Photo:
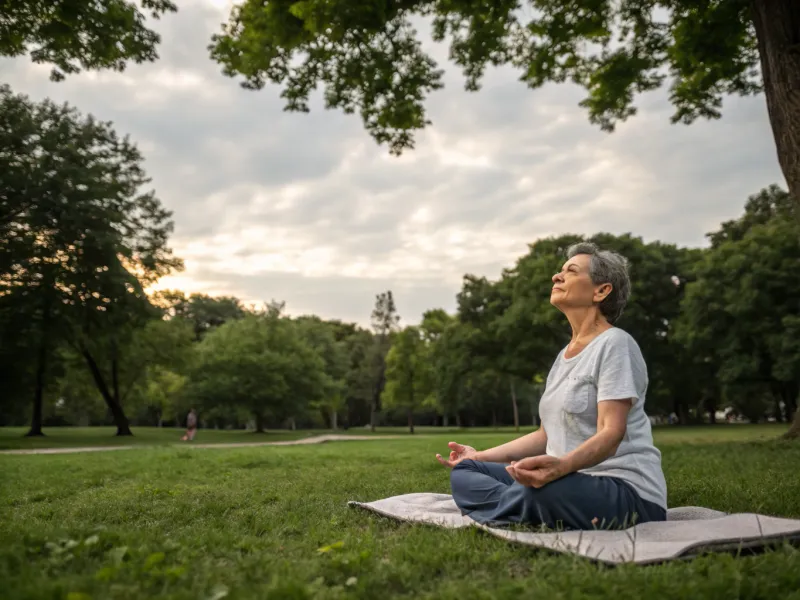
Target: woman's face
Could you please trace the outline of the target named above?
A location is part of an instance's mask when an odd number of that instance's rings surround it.
[[[589,272],[590,268],[591,256],[587,254],[579,254],[570,259],[563,265],[562,270],[552,277],[553,285],[550,298],[551,304],[563,311],[578,308],[589,308],[603,300],[611,290],[611,284],[596,285],[592,282]]]

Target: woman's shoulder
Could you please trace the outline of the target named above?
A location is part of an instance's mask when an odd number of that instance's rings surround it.
[[[615,326],[605,332],[603,336],[604,346],[608,348],[621,349],[626,349],[631,352],[637,353],[641,353],[639,345],[635,338],[625,330]]]

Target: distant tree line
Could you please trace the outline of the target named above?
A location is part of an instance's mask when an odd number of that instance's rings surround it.
[[[568,328],[562,316],[549,305],[550,277],[560,268],[567,246],[584,238],[573,234],[541,239],[496,279],[465,274],[454,315],[434,307],[414,326],[402,326],[391,290],[377,294],[370,327],[312,316],[288,317],[279,301],[248,307],[236,298],[174,292],[145,293],[159,278],[183,267],[167,243],[174,223],[149,185],[138,149],[106,124],[49,101],[36,103],[2,85],[0,97],[0,425],[30,425],[30,435],[41,435],[43,425],[115,424],[119,435],[129,435],[131,425],[179,424],[190,407],[198,409],[203,426],[263,429],[282,427],[369,427],[424,424],[468,426],[535,423],[544,379],[557,352],[567,342]],[[767,418],[790,423],[796,414],[800,375],[800,239],[789,195],[775,185],[749,198],[742,216],[709,234],[708,248],[684,248],[627,235],[598,234],[587,238],[630,259],[633,288],[631,301],[618,325],[636,337],[648,361],[650,377],[648,410],[651,415],[675,415],[680,423],[713,421],[722,409],[756,422]]]

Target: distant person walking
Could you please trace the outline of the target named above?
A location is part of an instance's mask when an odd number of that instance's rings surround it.
[[[191,441],[194,439],[197,429],[197,415],[195,409],[192,408],[187,416],[187,430],[185,434],[181,439],[184,441]]]

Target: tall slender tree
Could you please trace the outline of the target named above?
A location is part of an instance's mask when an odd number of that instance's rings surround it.
[[[372,400],[370,410],[370,425],[371,431],[375,432],[377,415],[379,408],[381,395],[385,386],[386,356],[391,346],[391,336],[397,329],[400,320],[391,290],[389,290],[376,296],[376,302],[371,317],[371,322],[374,335],[374,345],[371,357],[371,362],[373,369],[373,385]]]
[[[155,314],[143,290],[163,275],[182,266],[166,243],[173,226],[170,212],[164,209],[154,192],[143,189],[149,182],[141,166],[143,156],[127,138],[120,138],[109,124],[82,115],[73,108],[46,100],[37,104],[24,95],[13,94],[8,86],[0,86],[0,147],[7,150],[0,153],[0,221],[0,298],[26,316],[34,327],[37,351],[32,435],[41,434],[41,408],[49,362],[58,344],[69,342],[86,361],[122,435],[131,434],[118,391],[119,350],[132,325]],[[108,363],[105,373],[100,358]]]

